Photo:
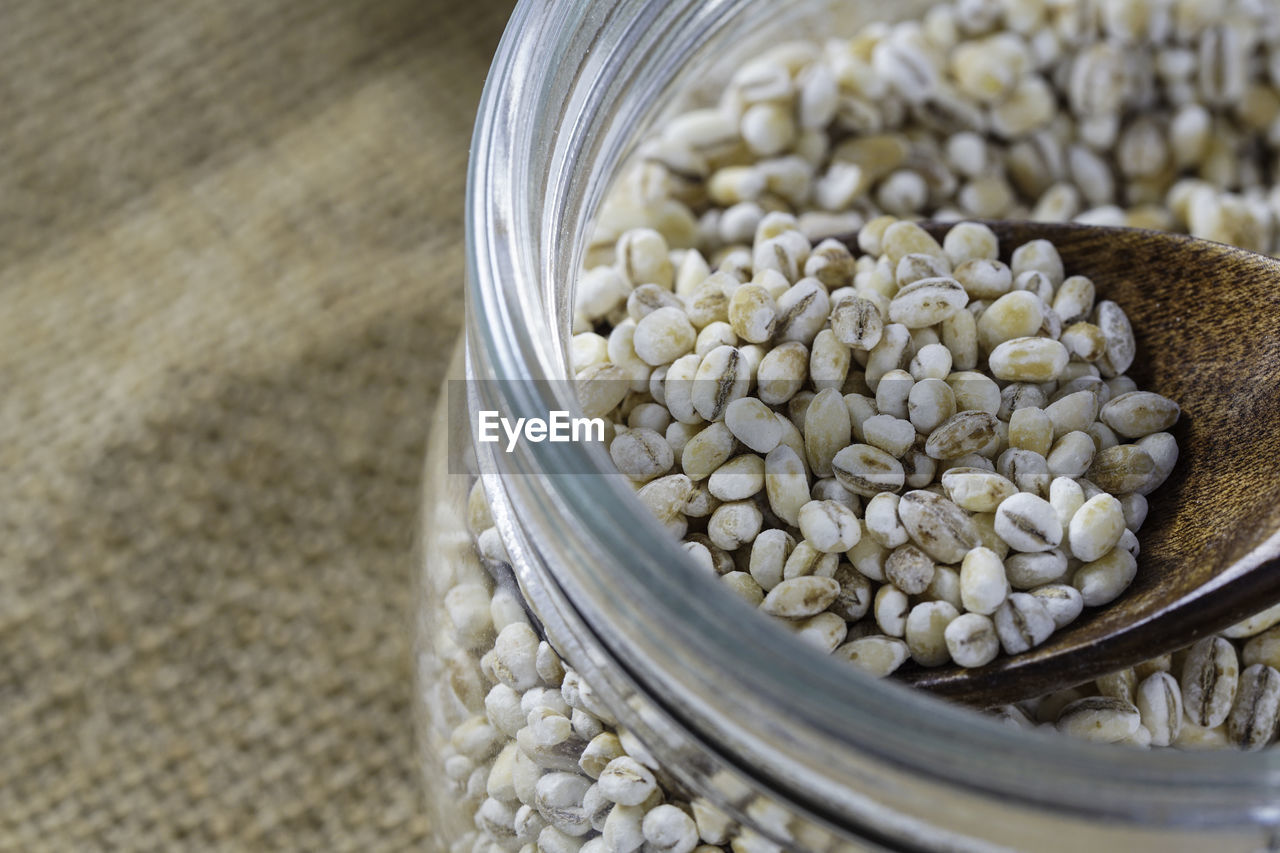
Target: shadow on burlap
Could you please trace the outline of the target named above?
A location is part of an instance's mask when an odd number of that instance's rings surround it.
[[[6,4],[0,34],[0,467],[0,850],[403,850],[426,846],[411,728],[411,552],[426,418],[461,318],[461,206],[467,141],[483,76],[510,4],[393,0],[329,3],[233,0],[17,3]]]

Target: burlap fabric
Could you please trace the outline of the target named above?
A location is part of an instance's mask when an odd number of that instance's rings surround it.
[[[8,0],[0,13],[0,850],[407,850],[426,846],[411,728],[411,555],[426,418],[461,318],[461,220],[466,147],[483,76],[511,4],[501,1],[117,0]]]

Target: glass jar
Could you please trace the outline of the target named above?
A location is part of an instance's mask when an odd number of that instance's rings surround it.
[[[699,841],[737,850],[1280,850],[1280,750],[1243,754],[1154,752],[1076,742],[1034,730],[1015,729],[891,682],[879,683],[815,652],[694,570],[676,544],[613,473],[607,453],[598,444],[522,443],[507,453],[495,444],[470,445],[475,412],[500,410],[507,418],[575,409],[565,356],[572,321],[572,283],[586,248],[589,225],[607,188],[645,129],[688,100],[708,93],[734,61],[782,34],[850,33],[871,19],[920,15],[929,4],[798,1],[781,8],[765,0],[544,0],[519,4],[495,58],[475,128],[467,198],[468,292],[466,330],[440,401],[427,456],[418,610],[419,739],[439,850],[638,849],[639,812],[622,808],[612,825],[588,826],[581,834],[542,828],[546,821],[523,802],[579,796],[591,778],[535,784],[541,773],[581,773],[577,755],[587,741],[626,751],[655,776],[667,799],[696,817]],[[528,712],[546,708],[546,732],[526,725]],[[578,814],[566,818],[573,832],[583,828]]]

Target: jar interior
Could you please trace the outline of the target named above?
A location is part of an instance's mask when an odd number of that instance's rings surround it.
[[[803,807],[832,823],[872,807],[856,793],[871,768],[899,768],[897,808],[924,821],[950,820],[959,832],[977,833],[1000,812],[989,809],[992,798],[1036,809],[1063,809],[1128,821],[1225,827],[1237,822],[1275,823],[1280,761],[1275,755],[1147,754],[1075,742],[1042,732],[1016,730],[916,691],[850,672],[771,624],[748,622],[756,617],[719,584],[701,576],[613,473],[608,455],[593,447],[531,445],[510,459],[482,458],[481,469],[502,479],[494,485],[495,517],[516,563],[556,552],[556,568],[520,578],[544,622],[573,624],[599,646],[562,636],[566,656],[587,673],[618,669],[619,693],[651,697],[650,734],[665,721],[702,745],[788,789]],[[574,286],[600,203],[646,133],[677,111],[707,100],[741,58],[776,38],[781,25],[792,35],[847,33],[870,20],[917,15],[928,4],[807,3],[780,10],[765,2],[628,4],[622,11],[557,4],[538,30],[552,32],[556,50],[583,60],[540,71],[517,27],[531,24],[532,4],[522,4],[489,87],[514,84],[505,96],[485,95],[489,111],[478,129],[472,188],[490,189],[496,206],[513,212],[504,229],[492,229],[472,204],[472,241],[479,241],[469,340],[472,362],[509,377],[566,379]],[[531,103],[555,117],[530,128],[536,155],[486,139],[485,132],[521,130],[514,105],[527,112]],[[513,412],[576,407],[567,383],[551,383],[542,399],[503,400]],[[985,807],[959,797],[951,805],[908,800],[940,790],[931,783],[966,786]],[[536,592],[549,580],[571,605],[568,609]],[[513,475],[586,470],[598,476],[524,478]],[[494,164],[505,154],[522,173],[505,172]],[[631,16],[625,26],[608,14]],[[495,270],[511,275],[503,287]]]

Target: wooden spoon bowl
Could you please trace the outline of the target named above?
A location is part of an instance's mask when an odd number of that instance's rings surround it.
[[[1116,602],[1086,612],[1039,647],[976,669],[904,667],[899,676],[914,685],[953,699],[987,706],[1021,699],[1072,686],[1180,648],[1224,628],[1280,600],[1280,261],[1238,248],[1181,235],[1146,230],[1027,222],[986,222],[999,236],[1003,259],[1028,240],[1047,239],[1059,249],[1067,275],[1086,275],[1095,283],[1099,299],[1111,299],[1126,311],[1134,330],[1138,353],[1129,373],[1141,389],[1159,393],[1179,403],[1183,413],[1173,429],[1181,454],[1171,477],[1150,496],[1150,514],[1138,534],[1141,548],[1135,582]],[[922,223],[939,240],[950,225]]]

